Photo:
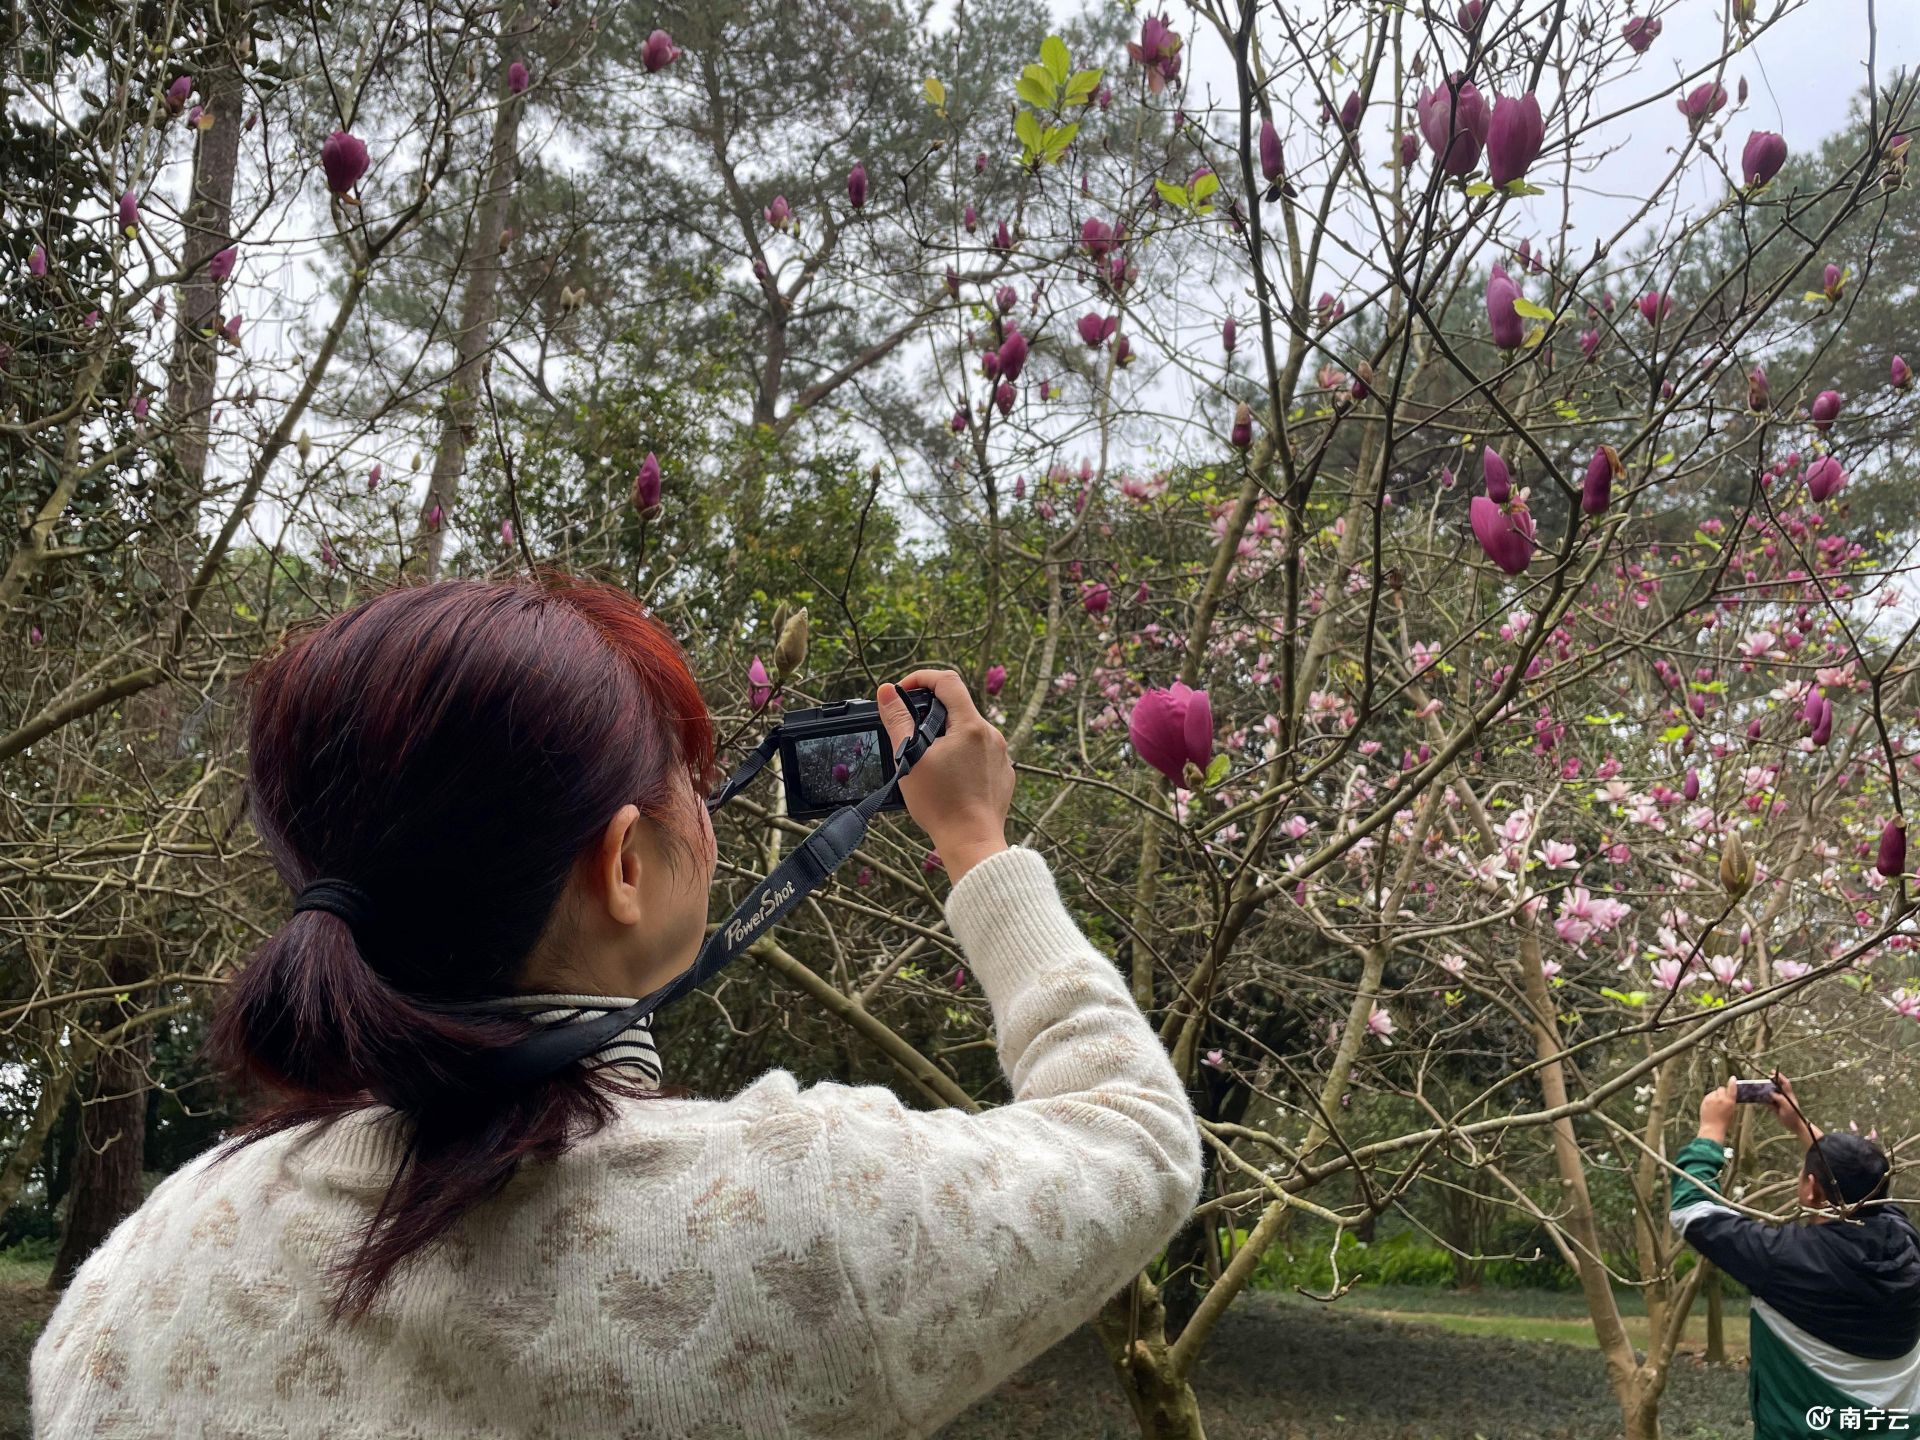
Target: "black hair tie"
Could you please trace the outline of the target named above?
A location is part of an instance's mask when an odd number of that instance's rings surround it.
[[[372,911],[372,898],[359,887],[343,880],[321,878],[311,882],[297,894],[291,910],[296,914],[306,911],[320,911],[331,914],[343,921],[359,937]]]

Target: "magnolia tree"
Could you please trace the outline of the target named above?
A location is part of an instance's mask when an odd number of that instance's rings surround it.
[[[560,563],[608,568],[640,590],[689,642],[729,745],[751,744],[783,706],[842,696],[920,661],[961,667],[1006,729],[1022,776],[1017,836],[1047,851],[1087,928],[1116,956],[1194,1093],[1215,1167],[1194,1223],[1096,1322],[1145,1435],[1201,1435],[1195,1366],[1230,1307],[1283,1249],[1326,1246],[1340,1296],[1358,1278],[1339,1239],[1444,1190],[1519,1217],[1578,1278],[1628,1434],[1646,1437],[1704,1267],[1684,1268],[1663,1223],[1666,1156],[1708,1083],[1813,1059],[1836,1087],[1909,1063],[1920,999],[1902,818],[1919,751],[1911,564],[1902,516],[1917,408],[1907,359],[1860,341],[1912,286],[1911,78],[1870,73],[1852,124],[1825,148],[1759,118],[1742,67],[1802,6],[1730,6],[1714,45],[1678,54],[1658,11],[1544,6],[1209,8],[1062,29],[1010,5],[969,7],[938,35],[880,4],[819,15],[599,12],[573,1],[445,25],[412,5],[359,10],[343,34],[208,11],[162,39],[104,28],[31,121],[42,160],[9,171],[10,259],[4,438],[21,529],[0,586],[15,640],[5,662],[9,1043],[26,1068],[0,1202],[27,1192],[63,1106],[81,1097],[93,1153],[138,1153],[144,1083],[178,1086],[137,1037],[184,1037],[284,903],[240,818],[234,680],[287,626],[392,582]],[[939,919],[938,860],[903,826],[881,828],[858,859],[661,1037],[691,1080],[720,1087],[772,1061],[828,1073],[891,1072],[930,1104],[978,1107],[1000,1096],[985,1009]],[[739,890],[806,828],[750,796],[727,809],[721,873]],[[138,1172],[73,1179],[70,1250],[138,1199]],[[1741,1204],[1779,1208],[1794,1165],[1743,1135]],[[1582,192],[1626,149],[1638,197],[1595,220]],[[1651,1333],[1636,1349],[1615,1294],[1642,1292]]]

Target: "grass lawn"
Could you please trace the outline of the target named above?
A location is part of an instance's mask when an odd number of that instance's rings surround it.
[[[1621,1429],[1590,1335],[1580,1336],[1579,1297],[1542,1292],[1459,1292],[1374,1286],[1330,1306],[1295,1297],[1253,1293],[1234,1305],[1217,1330],[1195,1377],[1209,1440],[1612,1440]],[[1096,1338],[1084,1330],[1068,1338],[942,1432],[944,1440],[1137,1440],[1137,1431]],[[0,1440],[27,1440],[26,1374],[31,1345],[54,1305],[44,1289],[45,1267],[0,1267]],[[1666,1440],[1746,1440],[1746,1369],[1681,1359],[1676,1365],[1661,1412]],[[1744,1352],[1745,1312],[1728,1303],[1728,1343]]]
[[[1397,1321],[1433,1324],[1454,1333],[1557,1342],[1589,1347],[1597,1345],[1581,1295],[1569,1291],[1497,1291],[1463,1292],[1411,1286],[1375,1286],[1357,1289],[1339,1303],[1339,1309]],[[1724,1308],[1724,1343],[1729,1360],[1743,1360],[1747,1353],[1747,1315],[1745,1299],[1727,1299]],[[1683,1354],[1704,1355],[1706,1340],[1706,1312],[1704,1302],[1694,1304],[1679,1349]],[[1619,1297],[1623,1315],[1632,1343],[1643,1350],[1647,1342],[1647,1323],[1637,1294]],[[1296,1302],[1312,1306],[1318,1303],[1301,1299]]]

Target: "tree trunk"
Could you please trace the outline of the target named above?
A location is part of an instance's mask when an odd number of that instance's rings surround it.
[[[63,1110],[72,1087],[72,1072],[64,1065],[56,1062],[42,1067],[41,1090],[33,1113],[16,1149],[0,1172],[0,1217],[4,1217],[17,1201],[33,1169],[46,1157],[48,1139]]]
[[[1706,1296],[1706,1341],[1705,1360],[1710,1363],[1724,1364],[1726,1360],[1724,1333],[1723,1290],[1720,1275],[1716,1268],[1710,1268],[1702,1282]],[[1710,1262],[1702,1261],[1702,1266],[1710,1266]]]
[[[1104,1305],[1093,1325],[1105,1346],[1121,1389],[1126,1396],[1143,1440],[1206,1440],[1196,1395],[1176,1364],[1166,1341],[1167,1322],[1158,1291],[1144,1275]]]
[[[144,1198],[143,1171],[147,1110],[147,1064],[152,1046],[151,1027],[142,1025],[96,1055],[80,1120],[80,1139],[73,1161],[66,1216],[48,1288],[63,1290],[83,1261]],[[144,967],[131,946],[109,962],[116,979]]]
[[[447,529],[474,432],[478,394],[492,342],[491,328],[496,316],[502,244],[517,159],[518,131],[525,104],[521,98],[503,94],[496,111],[486,181],[464,257],[465,276],[458,332],[455,336],[455,363],[444,388],[440,436],[414,542],[415,557],[424,561],[427,579],[438,578]],[[516,33],[508,34],[503,49],[513,42]],[[503,89],[505,65],[500,66]]]
[[[1639,1394],[1623,1405],[1624,1431],[1625,1440],[1660,1440],[1661,1430],[1659,1420],[1658,1392],[1650,1394]]]

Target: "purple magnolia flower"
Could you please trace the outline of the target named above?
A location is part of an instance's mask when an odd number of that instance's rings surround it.
[[[1890,879],[1899,877],[1906,872],[1907,842],[1903,819],[1897,815],[1887,821],[1881,834],[1877,851],[1875,869],[1883,876]]]
[[[972,234],[977,231],[978,223],[977,209],[973,205],[969,204],[964,207],[963,214],[963,224],[968,234]]]
[[[1846,276],[1837,264],[1829,262],[1823,268],[1822,286],[1825,297],[1830,301],[1837,301],[1843,294]]]
[[[166,93],[166,103],[170,111],[177,114],[183,109],[192,92],[193,85],[192,76],[183,74],[177,77],[170,85]]]
[[[1591,516],[1598,516],[1606,512],[1610,504],[1613,484],[1623,473],[1623,466],[1618,453],[1612,446],[1603,444],[1590,461],[1584,477],[1582,493],[1582,512]]]
[[[1237,327],[1233,316],[1227,316],[1222,324],[1221,337],[1224,350],[1229,356],[1234,352],[1237,336]],[[1896,355],[1896,372],[1905,364]]]
[[[323,537],[319,553],[319,557],[324,567],[330,571],[338,568],[338,557],[329,540]]]
[[[1503,572],[1513,576],[1527,569],[1535,547],[1533,522],[1525,507],[1517,504],[1505,507],[1484,496],[1475,496],[1470,503],[1470,518],[1472,529],[1485,554]]]
[[[1127,48],[1131,59],[1145,67],[1150,93],[1159,95],[1167,84],[1178,79],[1180,66],[1179,54],[1182,44],[1181,38],[1174,33],[1167,18],[1150,16],[1144,19],[1140,41],[1128,43]]]
[[[1638,300],[1638,311],[1648,324],[1657,324],[1671,313],[1673,305],[1672,295],[1655,290],[1650,290]]]
[[[1113,342],[1113,352],[1116,365],[1121,368],[1129,367],[1135,358],[1133,354],[1129,338],[1124,335],[1115,335]]]
[[[1090,312],[1080,318],[1077,324],[1078,333],[1085,344],[1090,348],[1099,348],[1114,332],[1118,323],[1116,317],[1102,317],[1096,313]]]
[[[1343,300],[1338,300],[1329,292],[1323,292],[1316,302],[1315,306],[1316,318],[1323,328],[1331,327],[1344,317],[1346,310]]]
[[[1487,155],[1491,182],[1497,187],[1522,179],[1541,151],[1544,135],[1543,121],[1535,93],[1530,91],[1517,98],[1500,96],[1494,104],[1487,131]]]
[[[1771,181],[1782,167],[1788,155],[1786,141],[1776,132],[1755,131],[1750,133],[1742,152],[1742,167],[1745,184],[1750,188],[1761,186]]]
[[[1230,433],[1230,443],[1233,447],[1244,451],[1250,447],[1252,436],[1252,419],[1250,405],[1244,401],[1237,405],[1234,421]]]
[[[44,643],[44,635],[42,629],[36,623],[30,625],[28,638],[30,646],[37,647]]]
[[[1117,236],[1114,227],[1096,217],[1089,217],[1082,225],[1080,234],[1081,244],[1091,258],[1097,261],[1104,259],[1116,243]]]
[[[28,261],[28,268],[31,275],[38,277],[44,277],[48,272],[48,262],[46,253],[43,246],[36,245],[30,253]]]
[[[437,531],[441,528],[444,518],[443,506],[436,502],[427,513],[425,518],[427,526],[430,530]]]
[[[1259,135],[1259,162],[1263,177],[1270,182],[1278,182],[1283,174],[1283,154],[1281,141],[1276,128],[1270,119],[1262,119]]]
[[[771,205],[763,209],[763,217],[768,225],[777,232],[784,232],[793,222],[794,217],[792,209],[784,195],[777,195]]]
[[[1697,128],[1725,105],[1728,97],[1723,85],[1712,81],[1702,83],[1677,103],[1677,107],[1693,128]]]
[[[1341,130],[1351,137],[1358,128],[1364,109],[1364,103],[1357,89],[1350,93],[1340,110],[1337,118]]]
[[[143,395],[136,397],[132,403],[131,409],[135,418],[143,420],[147,418],[150,412],[150,397]]]
[[[1417,160],[1420,150],[1420,137],[1411,131],[1403,131],[1398,138],[1398,158],[1400,167],[1404,170],[1412,167]]]
[[[235,314],[227,319],[222,330],[223,337],[231,343],[237,343],[240,336],[243,316],[239,314]]]
[[[977,153],[974,160],[974,168],[976,175],[984,175],[987,169],[989,157],[985,151]]]
[[[1018,330],[1009,326],[1001,345],[996,353],[997,367],[1002,378],[1008,382],[1018,381],[1029,354],[1029,342]]]
[[[1823,747],[1830,741],[1835,717],[1832,703],[1822,695],[1815,692],[1809,699],[1817,702],[1816,706],[1817,714],[1811,719],[1811,729],[1809,737],[1815,747]]]
[[[140,219],[138,200],[130,190],[123,193],[118,202],[118,224],[123,233],[131,237],[138,231]]]
[[[1588,329],[1579,335],[1578,343],[1584,357],[1590,360],[1601,344],[1601,333],[1596,329]]]
[[[1833,456],[1825,455],[1816,459],[1807,466],[1805,477],[1809,498],[1816,503],[1824,503],[1836,496],[1846,484],[1848,476]]]
[[[513,523],[511,517],[505,517],[501,520],[499,533],[503,544],[510,547],[514,544],[515,534]]]
[[[665,30],[655,29],[648,37],[642,48],[641,56],[644,67],[649,73],[656,73],[679,58],[682,52],[673,43],[671,36]]]
[[[1003,417],[1009,415],[1016,402],[1017,393],[1013,385],[1004,381],[996,387],[994,394],[994,403]]]
[[[524,62],[516,60],[508,68],[508,87],[511,95],[517,96],[525,92],[530,82],[530,74]]]
[[[1111,591],[1105,583],[1095,581],[1086,583],[1082,591],[1082,602],[1085,612],[1091,616],[1099,616],[1107,610],[1111,599]]]
[[[215,282],[225,281],[231,274],[237,259],[237,246],[228,246],[211,256],[208,263],[208,275]]]
[[[868,177],[863,164],[856,162],[848,174],[846,184],[848,196],[853,209],[860,210],[866,202],[868,191]]]
[[[366,173],[370,163],[369,153],[365,142],[344,131],[334,131],[324,143],[321,150],[321,162],[328,187],[335,194],[346,196],[353,190]]]
[[[1009,674],[1005,665],[995,664],[987,669],[983,678],[983,689],[989,697],[997,696],[1004,687]]]
[[[1497,505],[1508,504],[1512,494],[1510,470],[1503,457],[1490,446],[1483,449],[1483,474],[1487,496]]]
[[[1810,415],[1815,428],[1823,433],[1829,430],[1840,411],[1843,399],[1836,391],[1826,390],[1818,393],[1810,408]]]
[[[1896,391],[1905,391],[1914,384],[1914,372],[1901,354],[1895,354],[1891,357],[1890,368],[1890,384]]]
[[[1147,688],[1135,703],[1129,718],[1129,742],[1136,756],[1177,785],[1191,786],[1205,773],[1213,757],[1213,718],[1208,693],[1177,682],[1169,689]],[[1190,779],[1189,769],[1199,773]]]
[[[1749,410],[1758,413],[1765,413],[1770,409],[1771,401],[1770,383],[1763,367],[1757,364],[1747,375]]]
[[[752,707],[757,710],[766,706],[773,693],[773,682],[761,658],[756,654],[748,667],[749,700]]]
[[[1004,314],[1010,312],[1017,303],[1017,293],[1012,286],[1002,286],[995,293],[996,306],[1000,313]]]
[[[1683,781],[1682,792],[1683,799],[1690,802],[1698,799],[1701,787],[1700,779],[1697,769],[1689,768],[1686,773]]]
[[[1657,17],[1643,17],[1629,16],[1622,28],[1622,35],[1625,42],[1636,54],[1644,54],[1661,32],[1663,25]]]
[[[969,411],[963,407],[956,410],[950,420],[950,428],[953,433],[958,434],[965,431],[970,427],[971,419]]]
[[[945,267],[944,274],[944,285],[949,296],[957,298],[959,292],[960,280],[958,272],[950,265]]]
[[[1486,9],[1485,0],[1465,0],[1457,9],[1456,18],[1460,29],[1465,33],[1470,34],[1477,30],[1485,17]]]
[[[1515,302],[1522,297],[1520,290],[1500,265],[1494,265],[1486,288],[1485,299],[1493,342],[1502,350],[1513,350],[1522,346],[1524,322],[1515,309]]]
[[[660,506],[662,494],[662,469],[655,453],[649,451],[635,475],[633,490],[634,507],[644,515],[652,513]]]
[[[1003,253],[1011,251],[1013,241],[1008,224],[1005,220],[998,222],[991,242],[994,249]]]
[[[1443,172],[1460,177],[1471,172],[1478,164],[1489,133],[1490,118],[1487,105],[1478,89],[1456,71],[1446,83],[1423,93],[1416,102],[1416,120],[1421,133]]]

